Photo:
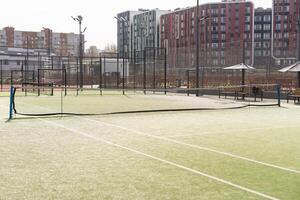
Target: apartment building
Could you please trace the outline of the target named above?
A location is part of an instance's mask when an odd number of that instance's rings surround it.
[[[218,67],[227,66],[239,63],[244,62],[250,65],[254,64],[254,48],[253,44],[254,40],[254,6],[252,2],[240,1],[224,1],[217,3],[210,3],[199,5],[199,34],[200,40],[200,64],[204,67]],[[160,27],[161,31],[160,46],[167,48],[168,56],[168,67],[173,69],[177,74],[181,74],[187,69],[195,67],[196,57],[196,7],[190,7],[188,8],[175,10],[175,11],[161,16],[161,23]]]
[[[134,15],[144,12],[141,10],[137,11],[128,11],[122,12],[118,14],[117,15],[118,20],[117,21],[117,46],[118,52],[121,57],[125,56],[125,58],[127,58],[131,56],[131,54],[133,47],[133,37],[134,39],[133,32],[133,25]],[[123,35],[124,33],[124,41],[123,39]],[[124,50],[126,52],[123,52],[123,48]],[[123,28],[124,28],[124,32],[123,33]],[[123,26],[124,23],[124,27]],[[123,47],[124,45],[124,49]]]
[[[254,59],[254,66],[257,68],[266,68],[266,66],[270,66],[273,62],[273,60],[271,56],[271,46],[272,24],[272,9],[270,8],[265,9],[263,8],[256,8],[255,10],[254,23],[255,23],[254,28],[254,50],[255,48],[254,54],[255,58]]]
[[[299,16],[300,4],[300,0],[273,0],[273,20],[272,43],[272,54],[273,58],[277,60],[279,64],[283,65],[287,65],[292,63],[298,60],[297,50],[299,42],[297,38],[298,30],[297,32],[298,26],[298,22],[300,15]]]
[[[72,33],[54,33],[51,29],[45,28],[39,32],[29,31],[22,31],[16,30],[12,27],[4,27],[0,32],[0,45],[1,47],[33,49],[48,49],[48,54],[54,54],[60,56],[77,56],[79,51],[79,45],[80,39],[79,35]]]

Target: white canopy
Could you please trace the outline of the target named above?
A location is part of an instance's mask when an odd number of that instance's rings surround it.
[[[278,71],[283,72],[300,72],[300,62],[298,62],[290,66],[284,68]]]
[[[223,68],[226,70],[252,70],[256,68],[253,68],[253,67],[243,63],[241,63],[230,67]]]

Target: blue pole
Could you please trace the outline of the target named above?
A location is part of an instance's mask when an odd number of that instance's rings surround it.
[[[12,120],[13,118],[13,102],[14,96],[13,98],[14,94],[14,88],[12,85],[10,88],[10,97],[9,112],[9,120]]]
[[[276,87],[277,91],[277,96],[278,102],[278,106],[281,107],[281,85],[279,84],[277,84],[277,89]]]

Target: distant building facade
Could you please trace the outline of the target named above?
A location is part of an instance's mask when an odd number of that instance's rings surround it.
[[[273,20],[272,43],[272,53],[273,57],[277,60],[279,65],[286,65],[290,64],[294,62],[298,59],[297,53],[298,43],[297,37],[298,31],[297,32],[298,27],[297,23],[300,16],[299,12],[300,8],[300,0],[273,0]]]
[[[90,57],[99,57],[99,53],[100,53],[99,49],[95,46],[90,46],[86,51],[85,56]]]
[[[140,9],[137,11],[128,11],[120,13],[116,16],[120,19],[125,19],[124,27],[125,29],[124,36],[125,34],[124,41],[125,57],[132,60],[133,56],[135,50],[139,51],[147,47],[158,47],[159,45],[160,29],[159,31],[160,25],[160,19],[161,15],[168,13],[170,11],[161,10],[157,9],[149,10],[144,9]],[[117,47],[120,58],[123,54],[123,24],[121,20],[118,20]]]
[[[134,49],[139,51],[142,50],[147,47],[159,47],[160,29],[160,17],[164,14],[169,13],[170,11],[155,9],[153,10],[145,10],[141,13],[134,16]]]
[[[143,11],[127,11],[117,14],[117,18],[120,20],[117,20],[117,45],[118,53],[122,58],[124,54],[125,59],[131,56],[131,49],[133,49],[133,37],[134,39],[133,30],[133,23],[134,15],[141,13]],[[125,21],[124,23],[120,19],[124,19]],[[124,40],[123,39],[123,29],[124,31]],[[123,52],[123,48],[124,50],[126,52]],[[123,28],[123,23],[124,25],[124,27]],[[123,41],[124,42],[124,46],[123,43]]]
[[[247,64],[252,65],[254,56],[253,52],[254,48],[253,43],[254,39],[253,35],[254,31],[254,6],[252,2],[238,1],[223,1],[219,3],[212,3],[204,4],[199,6],[199,18],[202,20],[199,22],[200,54],[200,65],[204,67],[220,67],[240,63],[244,60]],[[196,64],[196,7],[176,10],[175,11],[161,16],[161,23],[160,27],[161,31],[160,46],[167,48],[168,56],[168,67],[174,70],[178,74],[184,74],[186,69],[194,68]],[[244,46],[245,51],[242,50]]]
[[[80,37],[78,34],[70,33],[54,33],[51,29],[45,28],[39,32],[25,31],[19,31],[12,27],[4,27],[0,32],[0,46],[3,47],[15,48],[44,49],[48,49],[48,54],[54,54],[58,56],[77,56],[79,51],[79,47]]]
[[[272,24],[272,9],[270,8],[265,9],[263,8],[256,8],[255,10],[254,23],[255,23],[254,28],[254,57],[255,55],[254,62],[254,66],[257,68],[265,68],[266,66],[270,66],[273,62],[273,60],[271,56],[271,46]]]

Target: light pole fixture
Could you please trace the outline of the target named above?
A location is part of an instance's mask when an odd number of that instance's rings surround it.
[[[122,70],[123,76],[122,74],[123,78],[122,83],[123,95],[125,95],[125,22],[128,22],[125,18],[121,17],[116,17],[115,15],[115,20],[116,18],[118,22],[122,23],[122,44],[123,44],[122,46],[123,50],[122,48],[123,66]]]
[[[207,16],[200,18],[199,15],[199,0],[197,0],[196,15],[196,87],[197,91],[196,92],[196,96],[200,96],[199,85],[199,79],[200,68],[199,63],[200,57],[199,59],[200,45],[200,40],[199,35],[200,37],[199,26],[199,22],[209,19],[209,16]],[[204,87],[203,80],[201,82],[201,88],[203,88]],[[204,70],[202,70],[202,73],[204,73]],[[205,76],[202,76],[202,80],[204,77]]]
[[[71,15],[71,17],[74,21],[78,22],[79,26],[79,35],[80,39],[78,40],[80,40],[79,45],[79,63],[80,83],[80,87],[82,90],[83,86],[83,46],[84,40],[83,42],[83,37],[82,37],[84,32],[86,31],[86,26],[82,32],[82,25],[83,17],[80,15],[76,16],[78,17],[72,17]]]

